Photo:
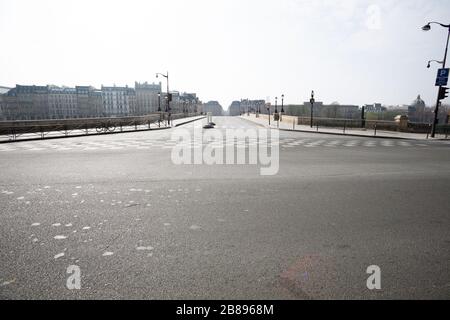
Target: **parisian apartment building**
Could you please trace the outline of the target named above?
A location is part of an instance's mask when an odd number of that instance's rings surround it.
[[[0,94],[0,120],[32,120],[55,119],[109,117],[143,116],[154,112],[188,113],[202,112],[201,102],[195,93],[180,93],[176,91],[171,92],[169,104],[167,102],[169,95],[162,91],[161,83],[143,83],[135,82],[135,87],[123,86],[102,86],[100,90],[91,86],[61,87],[53,85],[40,86],[34,85],[17,85],[13,88],[1,87]]]

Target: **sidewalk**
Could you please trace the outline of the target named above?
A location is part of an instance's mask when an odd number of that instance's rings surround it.
[[[340,128],[318,127],[310,128],[310,126],[296,124],[295,117],[288,117],[284,116],[282,121],[278,123],[274,121],[272,115],[270,128],[274,129],[278,128],[283,131],[290,131],[325,134],[364,137],[381,138],[398,139],[421,140],[443,140],[438,137],[434,139],[430,138],[427,138],[427,134],[408,133],[402,132],[377,130],[376,133],[373,129],[350,128],[346,128],[344,133],[344,128]],[[250,114],[250,117],[245,114],[239,117],[241,118],[256,123],[269,129],[267,115],[261,115],[257,119],[255,114]]]

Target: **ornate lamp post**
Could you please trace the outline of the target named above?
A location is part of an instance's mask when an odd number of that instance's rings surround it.
[[[168,122],[170,125],[170,109],[171,111],[170,104],[170,100],[169,81],[169,74],[167,70],[167,74],[157,73],[156,72],[156,77],[157,79],[159,75],[164,77],[166,78],[167,86],[167,98],[166,96],[167,101],[166,108],[165,112],[169,112],[169,117]]]

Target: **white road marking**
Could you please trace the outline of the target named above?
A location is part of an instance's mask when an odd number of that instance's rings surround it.
[[[2,282],[1,285],[2,286],[6,286],[11,284],[15,282],[16,281],[15,277],[14,279],[7,281]]]
[[[319,141],[312,142],[305,144],[305,147],[315,147],[319,146],[323,143],[327,141],[323,140],[317,140]]]
[[[143,246],[139,246],[135,249],[139,251],[150,250],[148,251],[155,249],[151,246],[146,246],[148,247]]]
[[[62,253],[58,253],[60,254],[56,254],[54,257],[55,260],[59,258],[64,256],[66,254]]]
[[[328,142],[323,146],[326,147],[335,147],[343,141],[338,140],[334,140],[329,142]]]
[[[358,143],[359,145],[359,140],[352,140],[350,141],[349,141],[344,144],[343,145],[343,146],[348,147],[353,147],[357,145]]]

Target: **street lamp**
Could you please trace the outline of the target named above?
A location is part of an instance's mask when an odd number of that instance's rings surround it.
[[[312,91],[311,96],[310,102],[311,104],[310,122],[310,127],[313,128],[313,108],[315,100],[314,97],[314,91]]]
[[[429,62],[428,60],[427,68],[430,68],[431,66],[431,62],[435,62],[439,64],[443,64],[443,61],[431,60]]]
[[[157,73],[156,72],[156,77],[157,79],[159,75],[164,77],[166,78],[167,86],[167,103],[166,112],[171,112],[170,111],[170,101],[169,84],[169,74],[167,70],[167,74]],[[169,117],[168,121],[170,125],[170,113],[169,113]]]
[[[281,95],[282,99],[282,103],[281,112],[282,113],[286,112],[284,110],[284,94]]]
[[[275,97],[275,108],[274,117],[274,121],[277,121],[277,127],[279,127],[279,115],[278,111],[277,106],[278,97]]]
[[[448,29],[448,33],[445,51],[444,58],[442,63],[443,67],[441,68],[445,69],[448,50],[448,48],[450,37],[450,24],[446,25],[438,22],[429,22],[429,23],[425,25],[422,29],[423,31],[427,31],[431,30],[431,24],[436,24],[440,25],[440,26]],[[433,138],[435,137],[437,122],[438,124],[438,116],[440,101],[440,93],[442,90],[443,86],[439,86],[438,96],[434,113],[434,120],[432,124],[431,137]]]
[[[277,105],[277,103],[278,97],[275,97],[275,114],[278,114]]]
[[[270,119],[271,116],[270,111],[270,105],[271,107],[270,103],[267,103],[266,107],[267,106],[268,115],[269,125],[269,127],[271,122]]]

